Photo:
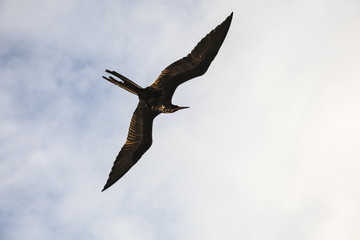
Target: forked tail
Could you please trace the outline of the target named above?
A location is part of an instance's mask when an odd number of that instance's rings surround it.
[[[139,95],[139,93],[142,89],[142,87],[141,87],[134,82],[124,76],[120,74],[115,71],[112,71],[106,70],[106,72],[115,76],[121,79],[123,81],[119,81],[115,79],[111,76],[107,77],[103,76],[102,77],[112,83],[130,92],[136,95]]]

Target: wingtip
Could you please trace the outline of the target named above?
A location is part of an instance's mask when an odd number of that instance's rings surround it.
[[[116,182],[113,182],[109,181],[109,178],[103,188],[102,193],[104,191],[114,184]]]
[[[231,12],[231,13],[228,17],[228,19],[232,20],[233,14],[233,12]]]
[[[106,184],[101,191],[102,192],[104,192],[106,189],[110,187],[111,186],[109,186]]]
[[[115,181],[111,180],[111,178],[109,178],[104,186],[102,190],[102,193],[104,191],[113,185],[118,179]]]

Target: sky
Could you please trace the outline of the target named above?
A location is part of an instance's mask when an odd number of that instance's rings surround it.
[[[6,240],[32,239],[43,240],[53,239],[82,240],[118,239],[137,240],[224,239],[275,240],[360,239],[360,149],[360,3],[356,0],[262,0],[138,1],[2,0],[0,4],[0,177],[0,238]],[[138,100],[135,96],[102,79],[105,69],[115,70],[144,87],[150,85],[165,67],[188,54],[201,38],[223,21],[233,11],[232,24],[222,47],[206,74],[180,86],[174,95],[173,104],[191,107],[173,114],[162,114],[154,120],[153,145],[127,174],[108,190],[101,192],[116,156],[126,139],[130,119]]]

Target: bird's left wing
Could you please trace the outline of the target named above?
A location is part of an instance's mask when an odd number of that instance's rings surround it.
[[[156,116],[148,109],[143,101],[140,101],[132,117],[126,142],[117,156],[110,173],[107,182],[102,191],[106,190],[106,189],[112,185],[117,181],[133,166],[150,147],[152,143],[152,130],[153,120]]]
[[[224,21],[213,30],[205,36],[187,56],[173,63],[164,69],[157,79],[150,87],[154,88],[160,91],[165,92],[164,98],[169,101],[171,101],[171,98],[177,86],[191,79],[202,75],[206,72],[219,50],[226,36],[232,20],[233,12]]]

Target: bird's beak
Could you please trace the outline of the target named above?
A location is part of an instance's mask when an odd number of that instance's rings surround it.
[[[178,107],[177,106],[176,111],[179,110],[188,108],[190,107]]]

